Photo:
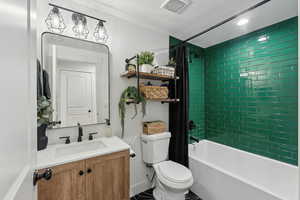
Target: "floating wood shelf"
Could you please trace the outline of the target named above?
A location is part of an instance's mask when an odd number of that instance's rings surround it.
[[[178,99],[177,92],[177,80],[181,79],[180,78],[179,76],[172,77],[172,76],[157,74],[150,73],[140,72],[139,59],[139,55],[137,54],[138,55],[132,57],[125,60],[126,65],[130,64],[130,61],[135,60],[136,71],[126,71],[122,73],[121,72],[121,77],[124,77],[129,79],[132,78],[136,78],[136,87],[139,93],[139,95],[142,95],[140,90],[141,80],[142,79],[146,80],[150,80],[167,81],[171,81],[173,82],[169,82],[175,86],[171,89],[175,91],[173,91],[172,100],[171,98],[161,99],[146,99],[146,101],[153,102],[169,103],[175,103],[180,102],[180,99]],[[128,100],[127,99],[126,104],[130,104],[135,103],[139,104],[141,102],[136,102],[136,101],[132,99],[133,100]],[[175,66],[175,70],[174,74],[176,74],[176,68]]]
[[[178,99],[146,99],[146,101],[158,102],[165,103],[171,103],[180,102],[180,100]],[[136,101],[134,100],[127,100],[126,102],[127,104],[136,103]]]
[[[167,103],[178,102],[181,100],[177,99],[145,99],[148,101],[158,102]]]
[[[139,78],[141,79],[156,80],[160,80],[165,81],[179,79],[178,77],[172,77],[165,75],[156,74],[140,72],[139,74]],[[137,72],[125,72],[125,73],[121,75],[121,77],[134,78],[136,78],[138,74]]]

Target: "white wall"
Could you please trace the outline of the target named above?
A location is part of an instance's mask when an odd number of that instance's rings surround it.
[[[125,65],[124,59],[134,56],[137,53],[143,50],[155,50],[168,49],[169,43],[169,35],[147,29],[142,26],[132,24],[124,20],[111,16],[100,10],[86,8],[86,7],[70,3],[70,1],[61,1],[52,1],[54,3],[94,16],[107,20],[106,26],[108,30],[109,36],[108,46],[110,47],[111,55],[110,65],[111,73],[111,118],[113,135],[120,136],[121,132],[120,120],[118,113],[118,102],[122,91],[127,87],[131,85],[136,85],[136,80],[120,78],[120,73],[124,71]],[[130,143],[137,154],[137,156],[131,163],[131,184],[133,194],[146,190],[149,187],[146,176],[146,168],[141,157],[141,145],[139,136],[142,134],[142,126],[141,122],[144,120],[162,120],[168,123],[168,104],[164,104],[149,102],[147,106],[147,116],[143,119],[140,113],[134,120],[130,120],[134,110],[132,106],[128,106],[125,134],[125,140]],[[48,6],[46,0],[40,0],[38,3],[38,35],[47,30],[44,21],[48,14],[50,8]],[[48,131],[50,143],[56,143],[59,136],[64,135],[71,135],[74,140],[77,136],[77,128],[67,128],[64,129]],[[65,13],[64,14],[68,27],[64,34],[73,36],[71,29],[72,27],[69,14]],[[99,130],[100,134],[103,127],[98,125],[92,126],[84,127],[85,137],[87,136],[87,132]],[[160,62],[166,64],[168,57],[168,52],[164,55],[160,55]],[[93,40],[92,35],[96,22],[94,22],[89,29],[91,33],[88,39]],[[37,40],[40,41],[40,36]],[[40,43],[37,47],[40,48]],[[139,111],[141,109],[139,105]]]
[[[0,3],[0,23],[1,29],[0,36],[1,40],[0,53],[0,63],[1,67],[0,80],[0,93],[1,91],[0,106],[1,114],[0,119],[1,123],[0,156],[0,199],[8,200],[13,199],[33,199],[32,170],[32,156],[36,150],[35,142],[35,138],[32,137],[36,131],[36,117],[32,114],[36,114],[35,94],[36,74],[34,70],[36,65],[36,60],[35,43],[32,49],[31,36],[35,36],[36,31],[32,25],[30,19],[31,14],[35,14],[35,0],[26,0],[22,1],[16,0],[2,0]],[[34,35],[29,34],[33,31]]]

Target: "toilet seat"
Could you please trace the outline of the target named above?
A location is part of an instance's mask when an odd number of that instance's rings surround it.
[[[160,181],[164,184],[172,188],[177,189],[183,189],[191,187],[193,183],[193,179],[191,171],[187,168],[182,165],[172,161],[165,161],[154,165],[154,168],[157,176]]]

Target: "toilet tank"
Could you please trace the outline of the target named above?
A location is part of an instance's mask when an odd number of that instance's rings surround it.
[[[151,135],[143,135],[141,136],[142,148],[142,154],[144,162],[148,164],[155,164],[164,161],[168,159],[168,155],[169,143],[171,137],[171,133],[169,132],[165,132],[163,133]]]

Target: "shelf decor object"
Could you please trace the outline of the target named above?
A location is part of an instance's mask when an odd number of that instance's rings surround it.
[[[166,123],[162,121],[152,121],[150,122],[143,122],[143,133],[149,135],[151,135],[161,133],[166,131],[167,127],[166,128]]]
[[[143,85],[142,85],[140,87],[140,93],[148,100],[160,100],[167,99],[169,95],[169,92],[168,87],[162,86]]]
[[[139,58],[138,63],[140,67],[139,71],[149,73],[153,70],[154,53],[152,52],[146,51],[139,53]]]
[[[172,77],[176,76],[175,75],[175,69],[174,67],[164,66],[156,66],[152,71],[153,74],[162,75]]]
[[[49,31],[62,34],[63,32],[66,28],[66,26],[64,22],[63,16],[62,16],[58,7],[54,6],[51,10],[46,19],[45,22]]]
[[[133,117],[130,119],[134,119],[136,117],[137,113],[137,104],[142,103],[142,112],[144,117],[146,114],[146,102],[145,98],[141,95],[139,93],[138,89],[135,87],[132,86],[127,88],[122,92],[119,102],[119,115],[121,120],[122,136],[123,139],[124,135],[125,118],[126,112],[126,105],[129,104],[133,103],[134,105],[135,113]]]

